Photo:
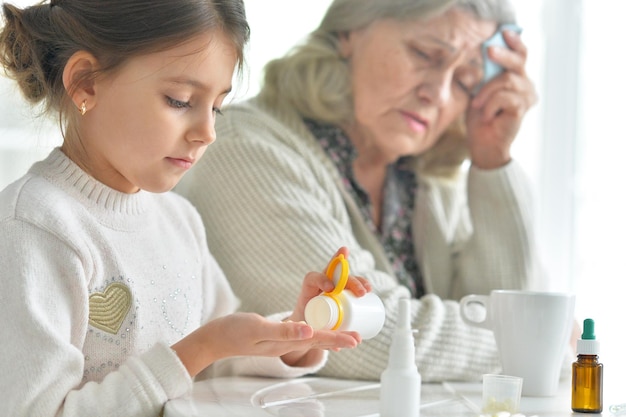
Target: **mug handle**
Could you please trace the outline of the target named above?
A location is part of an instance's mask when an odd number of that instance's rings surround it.
[[[460,314],[463,321],[468,325],[476,327],[484,328],[490,330],[492,328],[491,324],[489,308],[489,296],[485,295],[470,294],[461,298],[460,303]],[[485,310],[485,316],[483,320],[479,321],[475,320],[467,315],[467,309],[470,304],[477,304],[482,305]]]

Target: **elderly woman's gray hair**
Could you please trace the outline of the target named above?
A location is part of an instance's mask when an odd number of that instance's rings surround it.
[[[425,20],[441,14],[452,8],[458,8],[468,12],[482,20],[494,21],[498,24],[515,23],[514,10],[509,0],[335,0],[329,7],[318,28],[284,57],[271,61],[265,68],[264,84],[260,94],[260,100],[283,107],[287,111],[297,111],[301,116],[337,125],[349,124],[353,117],[353,107],[349,66],[339,53],[339,38],[341,34],[364,27],[379,19],[388,18],[400,20]],[[443,136],[432,150],[420,157],[424,170],[433,175],[451,176],[467,156],[464,141],[464,127],[462,121],[457,121]]]
[[[405,19],[427,19],[442,13],[454,6],[468,11],[481,19],[494,21],[500,24],[516,22],[512,4],[507,0],[364,0],[335,0],[329,7],[318,29],[322,32],[339,32],[353,30],[367,25],[380,18]]]

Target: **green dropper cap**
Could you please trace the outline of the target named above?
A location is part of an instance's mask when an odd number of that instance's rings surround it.
[[[597,355],[599,351],[599,344],[596,340],[595,333],[595,325],[594,320],[588,318],[583,321],[583,332],[580,339],[577,342],[577,348],[578,354],[589,355]]]
[[[587,340],[594,340],[596,339],[594,330],[595,324],[593,320],[594,319],[585,319],[583,323],[583,332],[581,338]]]

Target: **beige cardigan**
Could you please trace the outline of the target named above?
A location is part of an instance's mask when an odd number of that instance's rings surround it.
[[[388,350],[396,320],[398,299],[409,297],[409,291],[397,282],[381,245],[367,227],[354,201],[344,189],[337,169],[294,111],[263,109],[256,99],[228,107],[216,125],[218,139],[176,189],[196,206],[204,220],[210,249],[223,269],[245,310],[266,314],[293,308],[304,274],[311,270],[321,271],[337,248],[344,245],[349,248],[351,273],[368,278],[386,306],[387,316],[385,326],[379,335],[354,349],[331,354],[320,375],[360,379],[378,379],[388,360]],[[455,180],[420,178],[413,222],[416,252],[428,295],[412,301],[412,326],[420,331],[416,335],[416,360],[424,381],[457,380],[479,380],[482,374],[500,370],[492,332],[466,326],[458,315],[458,298],[469,293],[486,293],[495,288],[528,288],[538,277],[530,220],[531,214],[530,197],[525,177],[517,163],[512,162],[500,169],[485,172],[471,167]]]

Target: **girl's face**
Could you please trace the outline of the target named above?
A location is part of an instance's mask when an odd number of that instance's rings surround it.
[[[231,88],[232,77],[237,60],[237,53],[231,41],[218,30],[208,35],[204,35],[169,50],[136,57],[128,61],[118,72],[95,81],[87,113],[80,117],[79,134],[81,143],[74,145],[84,148],[79,152],[69,152],[70,155],[82,155],[82,160],[76,162],[97,180],[121,192],[132,193],[141,189],[153,192],[162,192],[172,189],[202,155],[208,145],[216,139],[214,125],[220,107]]]
[[[389,163],[402,156],[417,155],[431,148],[445,129],[465,111],[471,98],[470,92],[482,79],[482,60],[479,45],[494,33],[496,26],[495,22],[481,21],[464,12],[452,9],[442,15],[426,21],[381,19],[362,29],[351,32],[341,40],[341,53],[349,60],[351,71],[354,100],[355,124],[346,128],[360,155],[370,155]]]

